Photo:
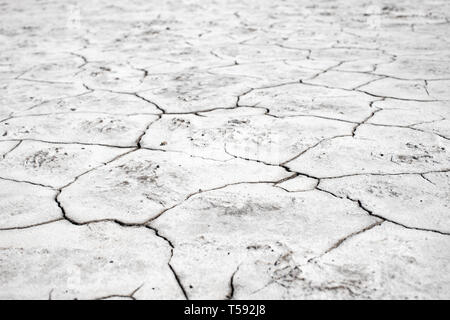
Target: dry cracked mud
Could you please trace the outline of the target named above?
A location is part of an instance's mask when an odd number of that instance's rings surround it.
[[[449,1],[389,0],[285,1],[108,1],[2,0],[0,10],[0,299],[450,299],[450,38],[450,5]]]

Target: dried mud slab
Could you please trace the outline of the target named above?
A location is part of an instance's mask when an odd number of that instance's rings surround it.
[[[332,71],[332,70],[320,74],[312,79],[307,79],[305,82],[333,88],[339,88],[351,90],[365,85],[369,82],[374,81],[382,77],[364,73],[351,73]]]
[[[339,247],[311,263],[303,266],[298,266],[289,260],[277,266],[266,263],[242,265],[234,278],[235,299],[378,299],[447,299],[449,295],[450,278],[449,280],[450,242],[447,236],[434,233],[411,230],[386,222],[342,243]],[[435,281],[436,274],[440,274],[440,281]]]
[[[76,177],[103,164],[114,159],[120,155],[132,150],[133,149],[115,148],[91,145],[45,143],[36,141],[23,141],[19,145],[0,160],[0,170],[2,173],[1,177],[32,182],[58,188],[62,187],[73,181]]]
[[[366,209],[377,215],[411,228],[434,230],[443,233],[450,234],[450,185],[445,183],[450,177],[450,172],[438,172],[421,175],[417,174],[385,175],[367,175],[321,180],[319,187],[344,198],[358,199]]]
[[[317,191],[290,193],[267,184],[246,185],[242,184],[196,195],[177,207],[166,212],[151,224],[162,235],[170,240],[175,247],[172,262],[191,299],[201,299],[208,297],[215,299],[225,299],[230,293],[230,279],[240,265],[251,264],[257,265],[268,259],[282,260],[290,256],[299,263],[303,263],[325,251],[346,235],[369,226],[378,220],[362,212],[353,202],[336,198],[328,194]],[[281,267],[275,262],[275,268]],[[266,194],[272,195],[269,199]]]
[[[431,101],[436,99],[429,95],[426,88],[425,82],[420,80],[405,80],[386,78],[384,78],[360,87],[359,89],[379,97],[388,97],[403,100]]]
[[[143,71],[138,70],[125,63],[103,63],[93,62],[88,64],[78,73],[76,78],[79,82],[83,83],[88,87],[93,89],[110,90],[114,91],[131,92],[137,91],[136,89],[141,83],[143,75]]]
[[[356,137],[340,137],[323,142],[287,164],[290,169],[318,177],[336,177],[346,175],[373,173],[417,173],[444,170],[448,169],[450,161],[450,141],[430,133],[420,132],[406,128],[383,127],[368,125],[363,125],[358,128]]]
[[[288,49],[275,45],[269,45],[253,44],[245,45],[246,44],[231,47],[229,46],[220,47],[214,50],[215,53],[221,57],[234,59],[239,64],[245,64],[255,62],[264,62],[276,60],[276,61],[289,60],[298,60],[306,58],[308,54],[308,50],[296,50]]]
[[[5,299],[94,299],[116,294],[129,295],[138,288],[141,298],[152,299],[182,299],[183,295],[169,266],[170,252],[168,244],[147,228],[123,228],[116,224],[109,222],[97,223],[84,226],[75,226],[66,221],[60,221],[28,229],[3,231],[0,234],[0,267],[2,271],[0,285],[0,298]]]
[[[0,113],[6,112],[6,111],[10,113],[27,110],[47,101],[65,97],[76,96],[87,92],[87,89],[80,83],[55,83],[39,82],[20,80],[16,80],[12,81],[8,81],[5,85],[0,85]]]
[[[243,182],[278,181],[291,175],[280,167],[268,166],[239,159],[233,159],[225,162],[194,157],[181,153],[144,150],[142,149],[124,156],[109,164],[82,176],[75,182],[63,190],[59,197],[59,201],[65,209],[68,218],[77,222],[86,222],[104,219],[111,219],[126,223],[143,223],[157,216],[166,210],[182,202],[193,194],[212,189],[221,188],[229,184],[234,184]]]
[[[48,142],[61,143],[99,144],[122,147],[131,147],[136,146],[137,141],[148,125],[159,117],[152,115],[132,115],[125,118],[118,115],[96,114],[81,114],[72,113],[68,114],[55,114],[41,115],[13,118],[0,123],[0,140],[40,140]]]
[[[382,64],[377,67],[377,73],[387,75],[393,77],[397,77],[409,79],[425,79],[429,80],[447,78],[450,73],[450,65],[441,61],[433,59],[427,59],[425,54],[423,58],[411,55],[412,56],[401,56],[396,58],[396,60],[388,64]]]
[[[246,81],[252,88],[257,88],[274,85],[278,83],[297,82],[301,79],[305,79],[314,76],[317,72],[316,70],[304,67],[300,65],[296,66],[287,64],[283,61],[272,61],[270,62],[241,64],[236,64],[229,66],[223,66],[209,69],[211,73],[217,74],[220,78],[227,75],[239,77]]]
[[[251,88],[248,81],[242,81],[241,77],[230,75],[224,75],[219,77],[214,74],[193,70],[191,71],[147,77],[142,86],[147,88],[138,92],[140,96],[155,103],[167,112],[176,113],[180,113],[200,111],[205,111],[217,108],[230,108],[236,106],[237,97]]]
[[[74,75],[79,71],[79,67],[83,65],[83,60],[79,56],[69,53],[60,54],[54,53],[53,55],[49,56],[41,63],[33,66],[21,74],[18,78],[26,81],[46,83],[46,82],[51,83],[70,83],[74,81]]]
[[[439,120],[432,123],[431,122],[427,123],[420,123],[413,126],[413,127],[424,131],[431,132],[439,136],[448,140],[450,140],[450,119],[442,119],[444,120]]]
[[[225,160],[235,157],[260,161],[271,164],[279,164],[289,160],[316,144],[321,140],[335,136],[349,134],[354,126],[348,123],[313,117],[295,117],[279,118],[271,117],[261,114],[263,110],[256,108],[240,108],[232,110],[221,110],[200,114],[203,116],[190,115],[164,116],[150,127],[141,142],[144,147],[183,152],[188,154],[221,160]]]
[[[270,114],[279,116],[308,115],[348,121],[363,121],[372,111],[369,106],[371,102],[378,99],[362,93],[336,89],[332,89],[304,84],[290,84],[266,88],[256,89],[242,96],[239,101],[239,105],[244,106],[256,106],[270,109]]]
[[[450,79],[445,79],[447,80],[437,81],[428,81],[427,86],[430,96],[438,100],[445,100],[449,101],[450,99],[450,94],[448,89],[450,85]]]
[[[382,109],[377,112],[366,123],[393,126],[419,126],[423,124],[430,124],[433,126],[438,121],[450,117],[450,104],[447,102],[422,102],[408,101],[387,100],[383,101],[378,101],[374,103],[374,107]]]
[[[56,191],[49,188],[17,181],[0,179],[0,230],[4,229],[21,228],[27,227],[63,218],[61,212],[54,199],[56,195]]]
[[[32,109],[14,114],[18,116],[23,115],[55,114],[60,113],[99,113],[124,115],[143,114],[160,114],[161,112],[156,106],[132,94],[125,94],[103,91],[94,91],[79,96],[60,99],[45,102],[37,106]]]
[[[10,152],[13,148],[18,145],[19,142],[15,141],[0,141],[0,159],[4,158],[6,154]]]

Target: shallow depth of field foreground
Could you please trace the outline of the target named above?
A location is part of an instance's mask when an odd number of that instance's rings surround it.
[[[441,0],[388,1],[324,0],[105,1],[0,0],[0,299],[450,299],[450,1]]]

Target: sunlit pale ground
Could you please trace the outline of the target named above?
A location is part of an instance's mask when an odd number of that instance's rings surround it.
[[[0,0],[0,299],[450,299],[450,1],[301,1],[297,0],[135,1],[27,1]]]

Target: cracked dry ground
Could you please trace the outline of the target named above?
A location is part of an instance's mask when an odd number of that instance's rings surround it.
[[[305,298],[346,299],[450,299],[450,89],[450,2],[444,1],[315,1],[157,1],[0,1],[0,299],[301,299]]]

